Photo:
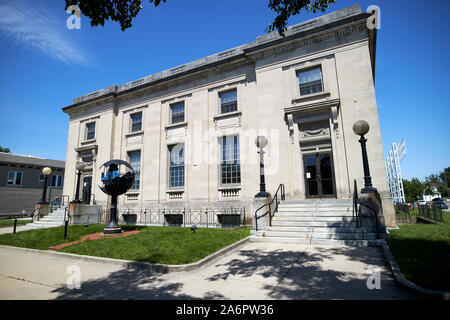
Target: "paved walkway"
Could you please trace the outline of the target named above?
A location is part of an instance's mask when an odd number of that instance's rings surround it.
[[[98,263],[0,248],[0,299],[278,299],[414,299],[420,297],[397,284],[385,265],[381,249],[376,247],[362,247],[312,246],[296,244],[266,243],[249,243],[194,271],[165,274],[159,274],[138,270],[128,270],[121,267]],[[81,289],[68,289],[66,283],[69,276],[67,268],[71,265],[77,265],[81,272]],[[367,286],[367,278],[374,274],[367,269],[372,266],[380,268],[380,289],[369,290]]]

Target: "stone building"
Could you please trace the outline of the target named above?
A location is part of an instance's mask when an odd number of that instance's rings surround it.
[[[35,206],[41,199],[45,177],[42,173],[43,167],[50,167],[53,173],[48,177],[47,188],[47,201],[51,201],[62,195],[64,180],[64,173],[65,163],[64,161],[44,159],[30,156],[24,156],[0,152],[0,215],[22,214],[23,210],[29,215]]]
[[[265,135],[269,142],[265,150],[266,191],[273,193],[281,183],[285,186],[287,199],[352,198],[354,178],[363,187],[363,170],[360,144],[352,129],[354,122],[361,119],[370,123],[367,146],[373,184],[380,192],[387,225],[395,225],[392,202],[388,189],[374,84],[375,74],[376,29],[367,28],[368,15],[357,5],[289,27],[283,38],[277,32],[261,35],[255,41],[121,85],[114,85],[74,99],[72,104],[62,109],[70,116],[64,190],[72,199],[76,183],[76,162],[83,161],[87,166],[82,176],[95,195],[98,204],[106,204],[108,199],[99,189],[101,165],[112,158],[129,161],[138,173],[133,189],[119,198],[119,208],[196,208],[245,207],[248,217],[252,217],[254,196],[259,190],[259,158],[254,140],[257,135]]]

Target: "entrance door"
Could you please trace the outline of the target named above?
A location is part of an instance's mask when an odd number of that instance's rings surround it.
[[[83,197],[83,203],[86,204],[90,204],[91,192],[92,177],[90,176],[83,178],[83,193],[82,191]]]
[[[304,156],[304,167],[306,187],[306,194],[307,198],[312,198],[331,197],[335,196],[333,167],[331,153],[316,153],[318,154]]]

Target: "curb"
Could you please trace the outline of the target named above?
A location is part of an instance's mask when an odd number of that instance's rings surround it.
[[[0,248],[11,249],[9,250],[25,251],[30,253],[54,256],[58,256],[64,258],[80,260],[91,262],[109,264],[131,269],[144,270],[159,273],[169,273],[195,270],[231,251],[245,244],[250,240],[250,236],[243,239],[217,251],[210,255],[196,262],[182,265],[169,265],[145,262],[139,262],[127,260],[82,255],[67,253],[57,252],[49,250],[41,250],[10,246],[0,245]]]
[[[378,245],[382,247],[385,258],[387,261],[390,269],[396,281],[402,285],[408,288],[426,295],[432,295],[439,299],[446,300],[450,300],[450,292],[431,290],[425,289],[406,279],[402,274],[400,268],[391,251],[387,243],[381,243]]]

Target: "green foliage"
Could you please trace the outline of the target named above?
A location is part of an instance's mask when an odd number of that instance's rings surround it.
[[[423,224],[403,225],[397,230],[390,230],[391,236],[386,239],[393,254],[399,264],[404,277],[420,286],[429,289],[450,291],[450,274],[447,269],[450,264],[450,212],[443,212],[444,216],[445,225]]]
[[[65,9],[72,5],[77,5],[80,9],[81,13],[91,19],[91,26],[104,26],[105,20],[112,20],[120,23],[122,32],[132,26],[132,21],[138,14],[142,8],[142,0],[99,0],[95,1],[91,0],[66,0],[66,5]],[[267,31],[270,32],[276,30],[283,36],[286,29],[286,25],[288,20],[291,16],[299,14],[302,9],[315,13],[319,11],[324,12],[328,8],[329,4],[337,2],[335,0],[269,0],[268,8],[274,11],[277,15],[272,24],[268,26]],[[148,0],[157,7],[162,2],[166,3],[166,0]]]
[[[111,258],[169,264],[183,264],[195,262],[221,249],[250,235],[249,229],[242,228],[233,230],[229,229],[203,228],[198,228],[194,234],[189,228],[173,227],[154,227],[132,226],[121,226],[125,230],[139,229],[141,233],[131,236],[87,241],[69,246],[61,250],[65,252]],[[60,227],[22,231],[15,234],[0,234],[0,244],[3,245],[23,247],[44,250],[48,250],[49,247],[72,241],[80,240],[83,236],[103,231],[104,225],[97,224],[86,227],[80,225],[68,226],[67,240],[63,240],[64,227]]]
[[[0,146],[0,152],[8,153],[12,153],[11,152],[10,148]]]
[[[403,179],[403,183],[405,195],[405,200],[409,203],[417,201],[420,198],[424,191],[425,186],[420,181],[418,178],[414,178],[410,181],[406,180],[408,179]]]
[[[266,30],[269,32],[276,30],[278,30],[279,34],[283,36],[285,31],[288,20],[291,16],[299,14],[302,9],[306,10],[307,12],[311,12],[315,13],[319,11],[324,12],[328,8],[331,3],[336,3],[336,0],[270,0],[268,6],[272,10],[277,14],[277,15],[272,24],[269,25]]]
[[[80,9],[81,13],[91,19],[91,26],[97,26],[99,25],[104,26],[104,21],[110,19],[113,21],[119,22],[121,26],[121,30],[123,31],[132,26],[132,21],[142,9],[141,0],[103,0],[99,1],[85,0],[66,0],[66,5],[65,9],[72,5],[77,5]],[[161,1],[166,2],[166,0],[149,0],[150,3],[154,3],[156,8],[161,2]]]

